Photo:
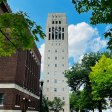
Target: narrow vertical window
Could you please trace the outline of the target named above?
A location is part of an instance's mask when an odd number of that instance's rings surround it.
[[[0,105],[3,105],[3,99],[4,101],[3,94],[3,93],[0,93]]]
[[[49,32],[51,32],[51,28],[49,28]]]
[[[58,36],[56,32],[55,37],[55,39],[56,41]]]
[[[50,32],[49,35],[49,41],[51,37],[51,36]]]
[[[54,24],[54,21],[52,21],[52,24]]]
[[[62,28],[62,32],[64,32],[64,28]]]
[[[64,40],[64,33],[62,33],[62,40]]]
[[[54,91],[57,92],[57,88],[54,88]]]
[[[54,40],[54,33],[52,31],[52,40]]]
[[[59,21],[59,24],[61,24],[61,21]]]
[[[61,40],[61,33],[59,33],[59,40]]]

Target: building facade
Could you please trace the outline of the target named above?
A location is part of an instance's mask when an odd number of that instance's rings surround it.
[[[30,112],[38,112],[39,110],[39,84],[40,74],[41,60],[41,56],[39,51],[36,46],[35,46],[33,50],[27,51],[17,50],[17,52],[10,57],[0,57],[0,112],[24,112],[27,110]],[[3,2],[1,3],[0,4],[0,13],[11,12],[10,8],[9,8],[7,3]]]
[[[64,100],[65,104],[62,111],[59,112],[69,112],[69,90],[68,86],[66,82],[66,78],[64,76],[64,71],[68,69],[68,27],[66,17],[67,16],[63,13],[51,13],[48,15],[46,31],[45,49],[45,53],[44,74],[44,87],[43,91],[45,96],[46,96],[48,100],[52,100],[56,97],[59,97],[63,102]]]

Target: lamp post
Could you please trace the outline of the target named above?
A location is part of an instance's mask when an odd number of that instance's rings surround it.
[[[42,80],[40,80],[40,112],[42,112],[42,95],[43,93],[42,94],[43,90],[43,85],[44,81]]]

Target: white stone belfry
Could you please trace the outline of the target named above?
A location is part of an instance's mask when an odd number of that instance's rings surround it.
[[[64,100],[65,104],[62,111],[59,112],[69,112],[69,88],[67,83],[66,82],[67,79],[66,79],[64,75],[64,71],[68,69],[68,27],[65,13],[52,13],[48,14],[48,15],[46,31],[45,49],[44,68],[44,83],[43,94],[49,99],[47,100],[52,100],[56,97],[59,97],[63,102]]]

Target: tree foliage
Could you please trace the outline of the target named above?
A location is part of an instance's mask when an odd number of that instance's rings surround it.
[[[93,109],[98,108],[99,110],[99,112],[102,112],[102,110],[105,106],[105,99],[100,99],[102,100],[97,101],[93,99],[92,90],[91,81],[90,83],[89,75],[91,71],[91,67],[94,66],[95,66],[95,65],[98,61],[100,58],[102,54],[98,52],[99,53],[92,53],[86,54],[84,55],[81,63],[78,63],[74,65],[71,69],[65,72],[65,76],[67,79],[67,81],[72,90],[72,91],[77,92],[80,90],[80,86],[81,88],[83,84],[83,91],[79,94],[78,99],[80,100],[76,101],[77,105],[81,105],[80,106],[81,111],[82,109],[87,108],[90,110],[95,110]]]
[[[63,109],[64,103],[65,105],[64,101],[63,101],[59,98],[56,97],[56,99],[55,97],[53,101],[49,101],[48,103],[49,107],[49,111],[50,110],[54,112],[58,112]]]
[[[91,11],[92,14],[90,18],[90,23],[94,25],[99,24],[112,24],[112,0],[72,0],[72,2],[74,5],[77,12],[80,13]],[[111,49],[112,49],[112,28],[111,28],[104,34],[105,38],[109,37],[108,48]]]
[[[16,12],[18,13],[4,13],[0,15],[0,56],[10,56],[11,54],[16,52],[16,50],[20,49],[24,50],[28,50],[33,48],[34,46],[34,41],[39,41],[39,39],[38,35],[42,38],[46,37],[45,36],[45,35],[42,30],[41,26],[37,25],[36,24],[35,22],[30,20],[26,13],[20,12]]]
[[[94,108],[96,108],[94,104],[95,103],[96,105],[96,101],[92,101],[90,100],[91,96],[92,95],[85,90],[80,90],[82,91],[73,92],[70,97],[70,106],[71,110],[76,110],[74,111],[79,112],[80,109],[81,112],[88,109],[90,110],[94,110]]]
[[[89,74],[91,71],[91,66],[94,66],[101,56],[101,53],[97,52],[99,53],[92,53],[86,54],[84,55],[81,63],[78,63],[73,66],[72,67],[70,70],[65,71],[65,76],[67,79],[67,81],[69,85],[73,91],[79,90],[82,85],[84,85],[86,87],[90,85],[89,82]]]
[[[109,95],[111,98],[112,94],[112,59],[110,58],[108,58],[104,55],[103,55],[96,65],[93,67],[91,67],[92,71],[90,74],[90,79],[92,87],[92,92],[95,100],[97,100],[108,97]]]
[[[42,101],[42,112],[49,112],[49,108],[48,101],[45,97],[46,96],[43,96]]]

